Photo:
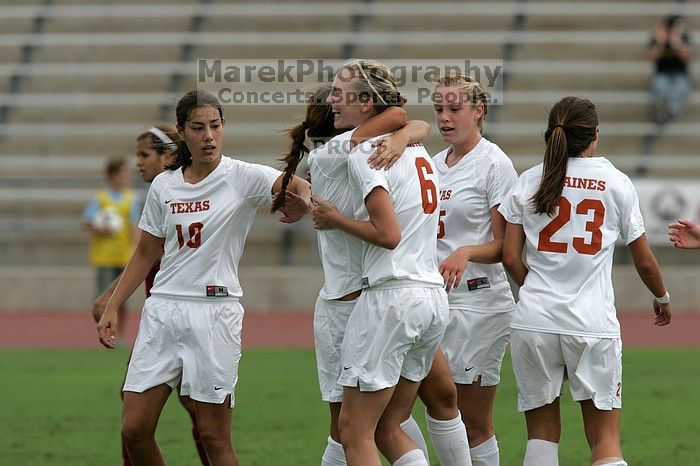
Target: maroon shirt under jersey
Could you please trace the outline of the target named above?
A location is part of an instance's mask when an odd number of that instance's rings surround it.
[[[146,297],[151,297],[151,290],[153,286],[155,277],[160,267],[160,260],[158,260],[153,266],[149,272],[145,280],[145,285]]]

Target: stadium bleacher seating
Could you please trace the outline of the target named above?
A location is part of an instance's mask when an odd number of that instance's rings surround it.
[[[695,93],[684,115],[661,133],[649,121],[647,82],[651,66],[643,59],[649,32],[660,16],[680,12],[686,16],[690,31],[700,31],[700,3],[615,1],[606,3],[533,1],[461,2],[298,2],[233,3],[222,1],[149,0],[146,5],[134,0],[16,0],[0,7],[0,266],[85,265],[87,256],[87,235],[79,231],[79,215],[94,189],[102,184],[103,160],[112,155],[132,156],[135,135],[159,119],[170,117],[178,94],[195,86],[195,58],[259,59],[288,58],[344,59],[354,56],[378,59],[505,59],[505,105],[491,111],[487,135],[510,155],[519,171],[539,162],[543,146],[542,135],[548,107],[568,93],[593,99],[599,108],[603,136],[598,150],[631,174],[644,163],[653,176],[700,176],[700,159],[695,154],[700,138],[695,121],[700,114],[700,94]],[[302,106],[226,106],[226,152],[246,160],[273,164],[287,146],[281,131],[299,120]],[[250,236],[243,264],[278,264],[280,230],[263,210]],[[313,235],[309,226],[299,228],[295,264],[314,264]],[[431,106],[409,106],[410,117],[433,121]],[[654,135],[655,157],[643,156],[645,141]],[[433,153],[443,146],[435,133],[426,144]]]

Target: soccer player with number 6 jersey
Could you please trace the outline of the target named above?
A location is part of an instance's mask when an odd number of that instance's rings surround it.
[[[518,391],[518,409],[525,412],[528,435],[524,466],[553,466],[558,464],[558,446],[560,435],[559,401],[563,383],[568,378],[573,399],[580,403],[587,440],[591,449],[593,466],[626,466],[620,446],[620,412],[622,404],[622,366],[620,328],[616,314],[611,276],[614,246],[619,237],[627,245],[640,278],[653,295],[654,325],[669,325],[671,317],[670,298],[657,263],[648,245],[636,191],[630,179],[604,158],[595,156],[598,139],[598,119],[594,104],[586,99],[567,97],[552,106],[545,135],[546,146],[543,163],[524,172],[498,209],[507,221],[502,262],[521,290],[511,325],[512,358]]]
[[[370,140],[354,148],[347,161],[355,214],[353,218],[342,215],[331,203],[314,199],[316,205],[312,207],[315,227],[319,229],[337,228],[363,240],[362,259],[362,292],[348,320],[341,353],[342,373],[338,382],[344,387],[339,423],[340,436],[349,466],[377,466],[381,464],[376,452],[377,446],[393,465],[427,466],[428,462],[421,450],[400,428],[406,406],[412,405],[420,382],[427,374],[445,327],[447,315],[447,301],[437,266],[434,236],[437,226],[439,206],[434,166],[423,146],[410,146],[389,170],[373,170],[366,159],[374,152]],[[341,67],[335,78],[330,99],[337,128],[356,127],[384,107],[403,104],[404,100],[385,65],[357,59]]]
[[[396,130],[394,134],[375,141],[376,153],[366,160],[381,169],[391,160],[401,155],[408,143],[421,141],[430,131],[429,125],[421,121],[406,122],[406,112],[402,107],[392,106],[370,118],[354,129],[335,128],[333,114],[326,100],[331,90],[330,86],[320,86],[307,103],[305,120],[288,131],[293,142],[290,151],[284,158],[285,166],[282,193],[305,152],[309,153],[308,161],[312,184],[313,195],[333,203],[337,210],[347,216],[354,214],[348,176],[348,153],[360,142]],[[347,322],[361,291],[362,263],[362,240],[337,229],[317,230],[319,252],[324,274],[324,285],[317,298],[314,310],[314,339],[319,383],[322,399],[330,404],[330,433],[321,461],[321,466],[347,465],[338,430],[338,419],[342,404],[343,388],[338,382],[342,369],[340,355]],[[400,426],[428,454],[419,426],[409,413]],[[281,195],[274,200],[271,211],[282,205],[285,196]],[[313,151],[305,146],[307,136],[314,144]]]

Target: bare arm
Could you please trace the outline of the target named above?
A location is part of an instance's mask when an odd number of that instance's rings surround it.
[[[676,49],[678,56],[681,60],[685,62],[689,62],[692,58],[692,52],[690,48],[685,44],[684,43],[680,43]]]
[[[687,62],[691,59],[692,55],[690,47],[683,41],[684,33],[683,28],[675,28],[670,31],[669,36],[669,44],[676,54],[681,61]]]
[[[498,204],[490,210],[491,222],[491,226],[494,239],[486,243],[477,245],[466,245],[458,248],[443,261],[439,268],[439,270],[444,279],[447,293],[454,287],[458,287],[460,283],[465,269],[469,262],[489,264],[500,262],[504,236],[505,236],[506,222],[502,215],[498,211]]]
[[[356,128],[350,141],[350,149],[371,138],[397,130],[406,124],[406,111],[399,107],[391,107],[378,114],[373,116]],[[302,218],[307,213],[310,199],[310,179],[304,181],[308,184],[304,186],[297,177],[293,177],[287,186],[284,205],[278,209],[285,214],[280,219],[281,223],[292,223]],[[283,176],[279,176],[272,187],[273,195],[277,195],[281,189]]]
[[[145,231],[141,233],[139,242],[106,306],[105,310],[97,326],[100,342],[107,348],[115,348],[117,324],[117,311],[124,303],[142,283],[155,262],[162,254],[164,239],[156,237]]]
[[[673,30],[669,31],[663,27],[659,27],[655,33],[655,38],[653,42],[649,47],[646,54],[648,60],[655,61],[659,59],[667,45],[675,52],[679,59],[685,62],[689,62],[692,57],[692,52],[690,47],[683,40],[683,30]]]
[[[303,179],[295,175],[290,181],[287,188],[288,190],[306,201],[307,205],[309,201],[310,203],[311,191],[310,183]]]
[[[294,175],[290,180],[286,191],[284,204],[279,209],[284,215],[278,220],[283,223],[293,223],[299,220],[309,212],[311,190],[309,182]],[[283,174],[275,180],[272,190],[274,196],[281,190]]]
[[[525,236],[523,226],[519,224],[506,223],[505,235],[503,243],[502,260],[505,269],[518,286],[522,286],[528,271],[528,269],[522,259],[522,255],[525,241]]]
[[[99,322],[105,310],[107,304],[117,286],[118,283],[122,276],[122,273],[93,301],[92,315],[96,323]],[[162,249],[161,254],[162,256]]]
[[[657,60],[660,56],[663,49],[665,45],[668,40],[669,36],[668,32],[665,27],[661,26],[657,26],[654,32],[654,39],[648,48],[646,55],[648,60],[653,61]]]
[[[431,129],[430,125],[426,122],[421,120],[411,120],[402,128],[390,135],[377,140],[371,145],[377,149],[368,159],[371,168],[379,169],[383,168],[387,169],[394,165],[403,153],[409,144],[416,144],[420,143],[430,135]]]
[[[645,286],[651,291],[653,295],[658,297],[662,296],[666,293],[666,289],[663,280],[659,266],[649,246],[645,235],[644,234],[628,245],[636,269]]]
[[[383,187],[376,187],[365,197],[365,205],[370,217],[369,221],[361,221],[348,218],[338,212],[332,204],[322,199],[314,199],[312,209],[315,229],[330,229],[337,228],[366,242],[388,249],[396,249],[401,239],[400,228],[389,193]]]
[[[134,250],[137,246],[140,235],[141,230],[139,229],[137,224],[130,224],[131,249]]]
[[[359,126],[353,133],[350,143],[350,149],[371,138],[379,136],[383,134],[395,131],[406,125],[407,119],[406,111],[400,107],[390,107],[380,113],[373,116]]]
[[[646,236],[644,234],[628,245],[628,248],[632,256],[635,267],[642,281],[655,297],[663,297],[667,292],[663,279],[660,268],[648,244]],[[666,325],[670,323],[672,310],[671,312],[671,303],[661,304],[654,298],[653,304],[655,315],[655,324],[661,326]]]
[[[467,247],[471,248],[470,257],[471,262],[487,264],[491,264],[500,262],[502,257],[502,251],[506,227],[507,222],[498,210],[499,205],[495,205],[490,212],[491,222],[491,226],[494,239],[484,244],[468,246]]]
[[[92,313],[95,323],[99,323],[100,320],[105,310],[106,305],[115,290],[118,283],[121,278],[122,274],[120,274],[93,302]]]

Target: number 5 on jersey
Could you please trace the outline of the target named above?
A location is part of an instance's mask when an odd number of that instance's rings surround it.
[[[199,222],[194,222],[188,226],[189,239],[185,242],[182,225],[178,224],[176,226],[177,233],[178,239],[179,249],[181,249],[186,245],[193,249],[198,248],[201,244],[201,233],[203,228],[203,224]]]
[[[445,223],[443,219],[443,218],[446,214],[446,210],[440,210],[439,215],[438,229],[438,233],[437,238],[440,239],[444,237],[446,233],[445,227]]]

